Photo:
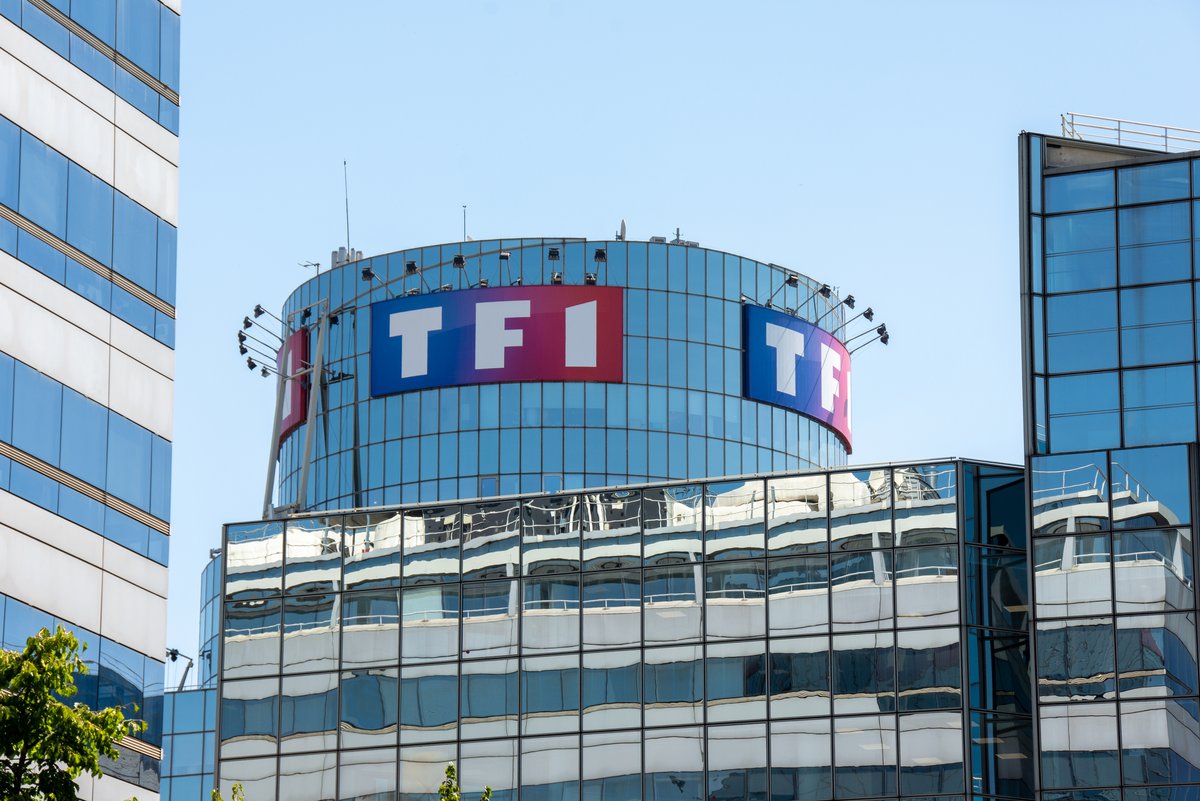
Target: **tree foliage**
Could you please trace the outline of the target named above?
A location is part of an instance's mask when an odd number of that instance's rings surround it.
[[[445,772],[445,778],[438,790],[439,801],[461,801],[460,794],[460,789],[458,784],[455,765],[452,762],[447,764]],[[491,787],[487,786],[481,796],[480,801],[491,801]]]
[[[61,699],[69,699],[76,693],[75,674],[87,674],[87,667],[80,657],[81,647],[74,635],[58,626],[53,634],[44,628],[28,640],[23,652],[0,651],[0,798],[9,801],[76,801],[78,788],[75,779],[85,772],[96,777],[101,776],[100,757],[117,758],[116,744],[125,736],[135,734],[146,728],[142,721],[126,720],[121,708],[93,711],[80,702],[69,706]]]
[[[233,783],[231,790],[232,795],[230,801],[245,801],[243,786],[239,783]],[[211,801],[224,801],[220,792],[217,788],[211,791]]]

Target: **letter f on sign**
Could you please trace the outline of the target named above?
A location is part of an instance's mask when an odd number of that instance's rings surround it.
[[[776,392],[796,396],[796,359],[804,354],[804,335],[800,332],[787,328],[768,323],[766,323],[766,345],[776,350]]]
[[[523,345],[523,331],[519,329],[509,329],[504,326],[509,318],[526,318],[530,316],[530,302],[526,300],[512,301],[483,302],[476,304],[475,347],[475,369],[497,369],[505,367],[505,349],[509,347],[519,347]]]
[[[389,316],[389,337],[401,337],[401,378],[423,376],[428,374],[428,336],[430,332],[440,330],[442,326],[442,310],[439,306],[394,313]]]

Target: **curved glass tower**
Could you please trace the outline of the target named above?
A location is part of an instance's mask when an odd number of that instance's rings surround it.
[[[784,406],[748,400],[744,391],[743,307],[753,305],[790,313],[786,319],[815,322],[821,331],[836,334],[845,319],[843,299],[825,285],[779,266],[689,244],[537,238],[461,242],[399,251],[342,265],[303,283],[282,309],[289,332],[304,330],[306,352],[321,363],[322,383],[312,398],[316,406],[289,429],[285,422],[279,453],[278,506],[302,511],[362,508],[411,503],[845,465],[848,451],[848,418],[842,431]],[[527,302],[502,299],[540,287],[583,294],[619,287],[616,307],[601,307],[598,318],[602,328],[621,318],[616,336],[589,341],[591,357],[615,361],[617,371],[604,380],[520,380],[510,371],[491,381],[484,370],[415,391],[372,391],[382,363],[377,349],[372,363],[372,304],[446,304],[465,291],[485,307]],[[528,348],[539,343],[541,319],[536,308],[528,320],[500,324],[495,341],[479,333],[479,346],[511,354],[518,339]],[[467,357],[468,342],[460,349],[430,354],[426,370],[438,371]],[[328,320],[322,344],[320,320]]]

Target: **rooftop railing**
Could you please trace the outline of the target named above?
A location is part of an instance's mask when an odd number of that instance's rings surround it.
[[[1111,144],[1120,146],[1156,150],[1170,153],[1200,150],[1200,131],[1156,124],[1069,112],[1061,115],[1062,137]]]

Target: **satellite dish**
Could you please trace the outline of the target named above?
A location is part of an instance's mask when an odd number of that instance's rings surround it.
[[[622,241],[626,240],[626,223],[623,218],[621,221],[618,239]]]

